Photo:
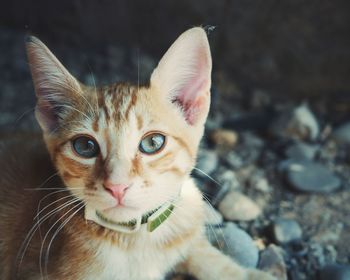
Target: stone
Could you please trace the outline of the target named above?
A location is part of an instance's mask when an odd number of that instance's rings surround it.
[[[244,231],[236,226],[234,223],[229,222],[220,227],[215,227],[207,228],[207,232],[208,238],[211,243],[225,254],[229,256],[238,263],[243,266],[249,268],[255,268],[257,265],[259,257],[258,254],[258,250],[251,237]]]
[[[350,278],[350,265],[348,264],[328,264],[318,271],[318,280],[349,280]]]
[[[315,141],[319,135],[319,125],[316,118],[309,108],[307,104],[302,104],[296,108],[291,111],[289,110],[284,110],[279,117],[275,120],[270,128],[271,133],[275,136],[284,138],[288,138],[298,140],[308,140]]]
[[[318,231],[316,234],[311,237],[311,241],[312,240],[316,242],[326,244],[333,243],[337,243],[340,238],[341,234],[342,233],[344,228],[344,224],[340,222],[337,222],[329,228],[327,228],[323,230]]]
[[[248,178],[248,180],[249,186],[261,192],[266,193],[270,192],[271,190],[269,183],[266,177],[265,176],[264,172],[258,169],[256,169]]]
[[[236,173],[230,170],[224,170],[224,171],[219,173],[216,177],[218,181],[220,184],[224,184],[227,183],[231,191],[232,190],[238,190],[240,186],[240,183],[237,178]]]
[[[196,174],[201,177],[207,177],[207,175],[209,175],[213,172],[214,172],[218,165],[218,156],[216,152],[215,151],[207,150],[200,150],[198,154],[197,164],[195,170]]]
[[[238,140],[238,136],[236,132],[232,130],[226,129],[216,129],[210,133],[209,137],[210,141],[220,148],[226,149],[228,150],[233,148],[236,144]]]
[[[312,160],[314,159],[316,154],[319,149],[319,145],[313,145],[301,142],[298,142],[288,147],[285,152],[286,156],[289,158],[300,160],[306,159],[307,160]]]
[[[223,217],[219,211],[218,211],[212,206],[208,203],[205,203],[205,223],[211,225],[215,225],[222,224],[223,222]]]
[[[338,189],[341,185],[341,180],[324,166],[318,163],[313,162],[303,160],[305,161],[295,161],[288,165],[286,172],[287,182],[296,190],[306,192],[310,192],[329,193]]]
[[[218,182],[212,182],[208,183],[202,183],[200,188],[203,193],[203,194],[209,201],[212,205],[217,206],[223,199],[230,190],[230,183],[227,181],[222,184],[216,183]]]
[[[242,167],[244,164],[244,163],[241,157],[234,151],[229,151],[224,158],[224,160],[228,165],[230,167],[234,169],[238,169]]]
[[[345,144],[350,144],[350,122],[349,122],[342,125],[335,129],[332,135],[332,136],[338,143]]]
[[[249,198],[243,194],[235,191],[231,191],[225,196],[219,204],[218,208],[220,212],[221,212],[225,219],[229,220],[240,221],[248,221],[256,219],[261,213],[261,210],[259,206]]]
[[[258,268],[261,270],[268,272],[274,276],[279,280],[287,280],[287,271],[283,256],[283,249],[273,244],[271,244],[266,249],[261,252],[259,260]]]
[[[276,220],[275,220],[273,224],[272,225],[272,232],[274,240],[279,244],[287,244],[291,242],[300,240],[302,236],[302,230],[300,226],[295,220],[289,219],[280,218]]]

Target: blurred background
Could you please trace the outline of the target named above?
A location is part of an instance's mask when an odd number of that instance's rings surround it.
[[[140,79],[146,83],[152,70],[172,42],[186,29],[200,25],[206,28],[212,49],[213,63],[212,107],[200,153],[197,167],[212,177],[215,182],[198,171],[194,174],[207,197],[218,211],[217,215],[222,219],[212,221],[211,233],[220,228],[217,234],[227,241],[216,245],[245,265],[277,270],[281,279],[328,279],[350,279],[350,218],[350,2],[346,0],[305,1],[297,0],[237,0],[205,1],[201,0],[139,1],[114,0],[6,1],[0,0],[0,133],[38,130],[33,113],[35,99],[24,47],[24,36],[29,34],[38,36],[77,78],[88,84],[106,84],[125,80],[134,82]],[[246,256],[241,253],[235,240],[247,232]]]

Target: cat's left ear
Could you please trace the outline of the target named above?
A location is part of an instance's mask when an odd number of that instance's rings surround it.
[[[74,78],[44,44],[40,40],[30,35],[26,40],[26,45],[29,63],[37,98],[36,115],[38,121],[42,129],[46,132],[52,131],[59,126],[59,122],[71,111],[79,104],[79,100],[81,89],[79,82]]]
[[[177,106],[179,106],[188,124],[193,125],[202,125],[205,121],[209,110],[210,100],[211,75],[212,63],[209,44],[205,31],[201,27],[196,27],[184,32],[172,45],[160,61],[157,67],[152,74],[151,79],[151,87],[156,87],[162,94],[166,94],[169,100]]]

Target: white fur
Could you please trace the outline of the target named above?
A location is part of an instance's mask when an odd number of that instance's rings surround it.
[[[189,249],[192,244],[191,240],[197,239],[202,233],[201,227],[197,224],[202,224],[203,210],[203,203],[201,195],[190,179],[184,185],[181,195],[181,199],[175,207],[174,211],[164,223],[152,233],[148,232],[145,225],[142,226],[139,232],[135,233],[135,244],[130,249],[124,250],[113,245],[108,241],[98,241],[88,242],[88,250],[97,249],[93,260],[98,264],[103,264],[103,272],[99,271],[98,267],[90,267],[89,271],[81,278],[85,280],[92,279],[110,280],[155,280],[162,279],[165,274],[170,271],[182,260],[186,257]],[[184,233],[189,232],[194,228],[198,229],[190,238],[181,244],[169,249],[164,249],[162,245],[168,240]]]

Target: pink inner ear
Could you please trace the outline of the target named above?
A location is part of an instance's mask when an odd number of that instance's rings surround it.
[[[175,102],[179,104],[183,109],[186,121],[192,125],[196,123],[197,117],[205,107],[207,95],[205,88],[208,82],[207,73],[207,67],[205,58],[199,57],[197,61],[197,65],[195,66],[196,74],[180,89],[175,98]]]

